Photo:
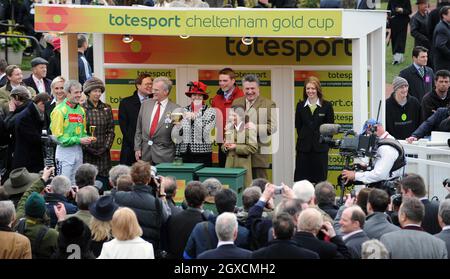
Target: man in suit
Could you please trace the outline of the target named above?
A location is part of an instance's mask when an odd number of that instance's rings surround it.
[[[88,48],[88,42],[87,38],[84,34],[80,34],[79,33],[77,42],[78,54],[78,68],[79,82],[84,85],[84,82],[92,77],[92,69],[87,60],[84,53],[85,53]]]
[[[29,78],[22,80],[26,85],[34,89],[36,93],[41,93],[45,92],[51,96],[51,85],[52,81],[50,79],[46,78],[47,74],[48,61],[40,57],[37,57],[31,60],[32,73]]]
[[[269,242],[267,246],[256,251],[254,251],[251,257],[253,259],[319,259],[319,255],[315,252],[299,247],[292,239],[295,229],[294,221],[291,216],[287,213],[282,213],[275,217],[273,224],[273,236],[275,240]]]
[[[391,232],[382,236],[380,240],[386,247],[388,250],[392,259],[447,259],[448,255],[445,243],[442,240],[423,231],[421,224],[424,214],[424,207],[422,203],[419,199],[412,197],[405,197],[399,211],[399,221],[403,229],[398,231]]]
[[[440,204],[439,209],[438,220],[441,227],[442,227],[442,231],[439,233],[434,236],[442,240],[446,243],[447,251],[449,259],[450,259],[450,199],[446,199]]]
[[[360,207],[355,205],[346,208],[343,212],[339,223],[341,227],[340,229],[343,234],[343,238],[344,242],[349,249],[352,254],[352,257],[359,259],[361,258],[361,244],[369,239],[363,229],[365,221],[365,214]]]
[[[401,188],[401,192],[403,197],[414,197],[419,199],[423,204],[425,208],[425,215],[421,221],[422,227],[425,231],[431,234],[436,234],[441,231],[438,220],[439,203],[432,201],[428,200],[426,196],[426,189],[424,181],[419,175],[415,174],[409,174],[400,181]]]
[[[400,71],[399,76],[407,80],[409,86],[408,91],[408,95],[416,97],[419,101],[421,103],[424,95],[429,92],[431,92],[434,85],[434,74],[431,68],[426,66],[428,59],[428,49],[421,46],[417,46],[413,48],[412,54],[413,64],[404,69]]]
[[[135,85],[136,89],[133,94],[133,95],[125,98],[120,101],[118,115],[120,128],[123,136],[120,158],[120,164],[123,164],[131,166],[136,161],[134,151],[134,141],[138,116],[141,105],[147,99],[152,97],[152,91],[153,79],[148,73],[142,73],[135,79]]]
[[[437,24],[434,30],[432,44],[433,48],[434,68],[435,71],[442,70],[440,69],[450,70],[450,6],[445,6],[440,9],[439,13],[441,21]]]
[[[255,75],[249,74],[244,77],[242,81],[243,89],[245,96],[237,99],[233,102],[233,106],[235,105],[245,107],[245,109],[250,121],[246,125],[250,129],[255,129],[257,132],[257,138],[258,148],[257,152],[252,155],[252,174],[253,178],[268,178],[266,170],[269,168],[269,156],[272,152],[270,147],[271,143],[271,136],[277,131],[277,117],[275,109],[277,105],[271,100],[260,96],[260,81]]]
[[[0,61],[0,87],[3,87],[5,85],[8,80],[6,74],[6,68],[8,65],[7,61],[3,58],[1,58]]]
[[[196,258],[201,259],[247,259],[251,257],[252,252],[248,250],[237,247],[234,243],[237,237],[238,233],[238,224],[237,219],[235,214],[229,212],[225,212],[217,217],[215,227],[215,231],[218,239],[217,248],[213,250],[209,250],[202,253]]]
[[[310,250],[319,254],[320,259],[352,258],[352,256],[342,239],[342,237],[337,235],[333,227],[330,222],[324,222],[322,214],[316,208],[307,208],[300,213],[297,224],[297,231],[293,239],[300,247]],[[317,238],[317,234],[321,231],[330,238],[330,242],[324,241]]]
[[[154,80],[152,89],[153,99],[144,101],[139,111],[137,122],[134,147],[136,160],[143,160],[149,162],[154,165],[165,162],[172,162],[175,154],[175,145],[172,139],[171,134],[173,126],[171,119],[171,112],[180,107],[168,99],[168,96],[172,87],[172,82],[166,77],[159,77]]]
[[[392,224],[389,217],[385,212],[387,208],[390,201],[387,192],[381,189],[373,188],[369,193],[367,205],[368,217],[367,215],[363,230],[371,240],[374,238],[379,240],[381,237],[383,235],[390,232],[400,230],[400,228]]]

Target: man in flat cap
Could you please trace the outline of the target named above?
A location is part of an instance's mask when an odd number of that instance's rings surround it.
[[[46,78],[47,72],[48,61],[40,57],[37,57],[31,60],[32,74],[28,78],[23,80],[26,85],[33,88],[37,93],[41,93],[45,92],[50,94],[51,90],[51,79]]]

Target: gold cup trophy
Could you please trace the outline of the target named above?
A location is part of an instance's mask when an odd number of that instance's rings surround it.
[[[89,127],[91,141],[95,142],[97,139],[94,135],[96,127],[97,126],[92,125],[90,126]]]
[[[179,125],[183,118],[183,113],[181,112],[172,112],[171,115],[171,119],[173,124],[177,125],[178,123]]]

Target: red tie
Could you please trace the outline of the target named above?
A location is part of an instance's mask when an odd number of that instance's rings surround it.
[[[161,103],[158,102],[157,104],[158,106],[155,114],[153,118],[153,120],[151,124],[150,133],[150,138],[152,137],[155,132],[158,125],[160,113]]]

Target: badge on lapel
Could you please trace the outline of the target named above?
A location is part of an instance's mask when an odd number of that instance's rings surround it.
[[[171,112],[167,112],[169,113],[166,113],[166,116],[164,121],[165,125],[166,130],[168,127],[169,129],[169,124],[173,123],[172,122],[171,117]]]

